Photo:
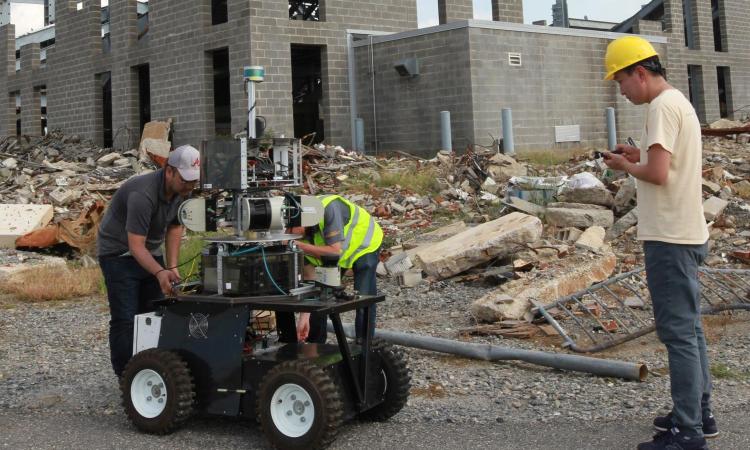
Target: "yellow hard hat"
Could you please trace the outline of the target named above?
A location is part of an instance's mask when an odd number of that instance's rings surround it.
[[[607,73],[604,80],[612,80],[615,73],[633,64],[659,54],[647,40],[637,36],[624,36],[613,41],[608,45],[605,56],[605,69]]]

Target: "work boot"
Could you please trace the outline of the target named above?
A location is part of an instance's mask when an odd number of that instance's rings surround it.
[[[637,446],[637,450],[708,450],[706,439],[702,437],[692,437],[680,432],[677,427],[674,427],[667,431],[657,433],[650,442],[646,442],[642,443]]]
[[[708,412],[707,414],[704,414],[702,421],[702,428],[705,438],[715,438],[719,433],[716,421],[712,413]],[[665,416],[656,417],[653,422],[654,429],[661,432],[664,432],[670,429],[676,425],[673,420],[673,415],[671,411]]]

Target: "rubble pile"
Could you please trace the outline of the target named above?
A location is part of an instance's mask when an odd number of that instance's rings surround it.
[[[469,310],[475,321],[499,324],[500,333],[526,336],[534,302],[551,302],[586,286],[642,265],[641,245],[634,239],[637,219],[635,179],[611,170],[590,154],[580,154],[561,164],[543,165],[526,162],[478,145],[461,154],[441,150],[430,160],[402,152],[375,157],[345,150],[341,146],[303,145],[304,192],[311,194],[337,193],[366,208],[377,218],[387,235],[378,274],[396,278],[405,289],[447,281],[482,283],[496,289],[476,300]],[[168,146],[169,125],[167,121],[148,139],[143,139],[138,149],[118,153],[57,132],[41,138],[11,137],[0,140],[0,203],[54,206],[52,225],[32,236],[31,244],[65,242],[83,254],[90,251],[104,206],[114,191],[129,177],[158,168],[153,159]],[[750,264],[750,132],[743,132],[750,123],[721,121],[709,127],[725,134],[704,136],[703,171],[704,212],[711,233],[708,266],[737,269]]]
[[[75,217],[97,200],[104,200],[131,176],[156,168],[148,159],[140,158],[135,150],[121,153],[98,147],[75,136],[66,136],[56,130],[44,137],[7,137],[0,142],[0,203],[21,204],[54,204],[54,222]]]

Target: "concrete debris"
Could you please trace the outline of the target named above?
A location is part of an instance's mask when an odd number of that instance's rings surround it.
[[[737,195],[746,200],[750,200],[750,181],[747,180],[743,180],[739,182],[732,185],[732,189]]]
[[[716,197],[710,197],[704,201],[703,206],[704,211],[704,215],[707,221],[711,221],[716,219],[717,217],[721,215],[725,208],[728,206],[729,202],[720,198]]]
[[[16,239],[29,232],[40,227],[44,226],[52,220],[53,214],[53,207],[49,205],[15,204],[0,204],[0,248],[15,248]]]
[[[439,279],[447,278],[460,273],[467,269],[486,262],[492,259],[508,255],[517,250],[520,245],[540,239],[542,232],[542,223],[538,218],[517,212],[513,212],[507,215],[486,223],[482,224],[422,249],[417,252],[417,258],[420,262],[422,269],[429,275]]]
[[[385,267],[390,275],[394,276],[399,274],[413,267],[413,264],[409,256],[406,252],[403,252],[392,255],[385,263]]]
[[[598,252],[604,245],[605,229],[599,226],[593,226],[586,229],[576,241],[575,244],[576,247],[596,252]]]
[[[558,200],[562,202],[577,203],[610,207],[614,204],[614,196],[605,188],[580,188],[576,189],[565,189],[557,196]]]
[[[549,204],[545,214],[547,222],[551,225],[562,228],[566,227],[587,228],[593,226],[600,226],[604,228],[610,228],[614,222],[614,216],[612,211],[608,209],[595,209],[595,205],[586,205],[586,207],[575,206],[576,204],[559,203]]]
[[[529,275],[505,284],[495,291],[489,293],[472,303],[470,311],[477,319],[481,317],[486,321],[496,321],[504,319],[531,319],[529,310],[531,306],[531,299],[546,305],[560,298],[578,291],[594,283],[605,280],[613,273],[616,263],[616,255],[609,250],[599,255],[583,254],[560,260],[554,267],[557,270],[552,270],[552,265],[543,271],[531,271]],[[507,297],[513,300],[508,302]]]
[[[140,157],[149,159],[162,168],[165,165],[171,146],[170,138],[172,121],[171,117],[165,121],[152,121],[145,124],[142,133],[138,149]]]
[[[40,253],[22,251],[14,249],[0,248],[0,282],[7,282],[12,281],[12,278],[25,271],[41,267],[68,267],[65,258],[53,256],[38,254]]]
[[[638,222],[638,218],[637,209],[634,208],[626,214],[618,219],[615,223],[607,232],[605,238],[608,242],[623,235],[630,228],[635,226]]]
[[[402,272],[398,275],[399,284],[404,287],[415,287],[419,285],[423,280],[422,275],[422,271],[418,269],[409,269]]]
[[[469,307],[472,315],[482,322],[491,322],[491,328],[466,332],[508,336],[528,334],[531,299],[544,303],[644,263],[635,230],[638,220],[635,178],[611,171],[589,155],[577,155],[560,164],[546,165],[520,161],[489,148],[471,146],[464,152],[440,151],[430,160],[399,152],[388,157],[364,155],[335,145],[303,145],[304,192],[311,194],[339,193],[373,213],[386,234],[377,275],[395,277],[403,288],[429,289],[450,282],[479,283],[496,289]],[[19,205],[46,205],[52,212],[49,226],[37,225],[37,232],[24,236],[26,245],[64,242],[84,255],[93,246],[92,233],[97,224],[97,201],[103,205],[128,177],[159,168],[158,161],[165,159],[171,144],[171,121],[147,127],[137,148],[125,151],[99,148],[78,138],[54,132],[43,138],[10,137],[0,141],[0,203]],[[747,267],[750,242],[750,147],[741,134],[704,138],[703,175],[704,209],[711,228],[709,265],[731,268]],[[743,122],[730,124],[731,129],[748,126]],[[10,246],[30,229],[13,236]],[[648,308],[633,301],[629,308]],[[418,190],[416,180],[430,187]]]

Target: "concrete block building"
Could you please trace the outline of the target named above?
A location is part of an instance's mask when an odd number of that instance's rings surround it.
[[[35,39],[23,36],[16,41],[12,24],[0,27],[0,54],[5,55],[6,70],[0,69],[0,91],[7,96],[0,113],[0,134],[41,134],[46,129],[60,129],[119,149],[133,145],[146,121],[173,117],[175,145],[234,135],[246,127],[247,101],[241,69],[249,65],[264,65],[267,79],[257,88],[257,111],[275,135],[310,136],[354,148],[355,118],[364,122],[363,151],[371,153],[398,150],[429,153],[440,148],[440,111],[451,111],[453,147],[461,150],[471,143],[488,144],[502,135],[501,108],[512,108],[516,149],[606,145],[605,108],[616,107],[619,139],[635,134],[641,123],[642,111],[623,100],[614,83],[603,81],[602,59],[608,42],[626,32],[644,35],[655,45],[666,63],[671,83],[691,96],[702,122],[741,115],[750,101],[750,11],[745,0],[654,0],[610,31],[524,25],[522,0],[491,0],[493,21],[475,21],[471,0],[438,0],[439,26],[417,29],[417,0],[158,0],[113,0],[102,10],[99,0],[67,0],[54,3],[54,23]]]

